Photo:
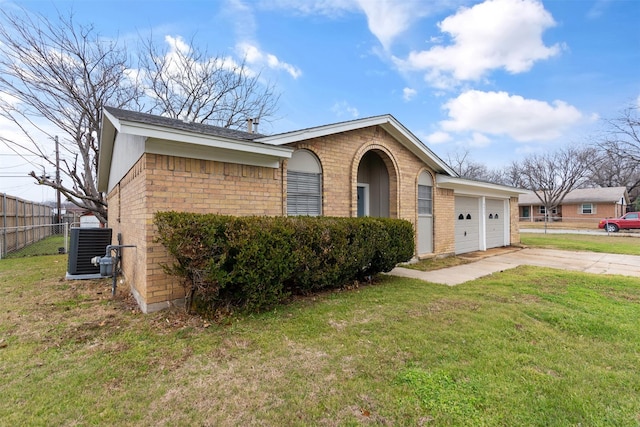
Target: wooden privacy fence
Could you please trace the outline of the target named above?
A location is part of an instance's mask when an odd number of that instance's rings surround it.
[[[53,210],[50,206],[25,200],[2,193],[0,203],[0,258],[3,258],[6,254],[23,248],[56,233],[56,227],[51,226],[53,219]]]

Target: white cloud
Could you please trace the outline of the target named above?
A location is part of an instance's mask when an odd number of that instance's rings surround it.
[[[491,142],[491,140],[486,136],[481,133],[477,132],[473,132],[468,142],[468,145],[472,147],[484,147],[488,146]]]
[[[296,79],[302,75],[302,71],[298,67],[282,61],[278,59],[278,57],[270,53],[261,51],[256,45],[245,42],[238,44],[238,49],[244,57],[248,64],[268,67],[275,70],[283,70],[295,79]]]
[[[587,18],[592,19],[597,19],[601,17],[604,13],[611,3],[611,0],[596,0],[587,14]]]
[[[403,90],[403,99],[408,102],[409,101],[413,99],[417,94],[417,92],[416,90],[411,88],[405,87]]]
[[[421,0],[356,0],[359,6],[366,15],[369,29],[376,37],[385,49],[388,49],[395,38],[404,32],[417,20],[428,13],[429,6]]]
[[[451,141],[452,137],[449,133],[441,131],[437,131],[431,134],[430,134],[426,137],[426,141],[431,144],[436,145],[446,143]]]
[[[170,52],[178,52],[184,54],[182,55],[186,55],[191,51],[191,47],[185,42],[183,38],[179,36],[175,37],[169,35],[165,35],[165,42],[170,46]]]
[[[357,108],[350,105],[345,101],[341,101],[336,103],[331,107],[331,111],[338,117],[342,117],[347,116],[350,118],[354,119],[359,117],[359,112]]]
[[[515,95],[510,95],[505,92],[485,92],[474,90],[470,90],[463,93],[456,98],[450,100],[443,106],[447,111],[450,119],[440,122],[442,130],[450,132],[476,132],[484,134],[508,136],[519,142],[552,140],[559,137],[569,128],[583,118],[582,114],[574,107],[562,101],[555,101],[550,104],[543,101],[528,99]]]
[[[267,67],[274,70],[282,70],[286,72],[295,79],[302,75],[302,71],[297,67],[279,59],[275,54],[261,50],[259,42],[256,41],[256,34],[258,26],[255,15],[255,11],[257,7],[285,7],[285,5],[275,1],[262,4],[257,4],[240,0],[226,0],[224,9],[224,13],[228,20],[234,24],[236,39],[239,40],[236,44],[236,48],[240,55],[246,60],[247,64],[254,65],[260,67]]]
[[[374,35],[387,51],[396,38],[407,30],[418,20],[425,17],[460,4],[468,3],[469,0],[335,0],[263,0],[262,7],[294,10],[307,15],[317,14],[335,18],[340,17],[346,13],[362,12],[365,14],[370,32]]]
[[[439,87],[451,86],[454,81],[480,80],[489,72],[496,69],[503,69],[512,74],[528,71],[536,61],[543,60],[558,54],[561,49],[559,45],[546,46],[542,39],[542,32],[555,25],[554,19],[538,0],[488,0],[469,8],[462,8],[454,15],[448,17],[439,23],[440,31],[449,35],[452,43],[448,45],[439,45],[425,51],[412,51],[406,60],[395,58],[396,64],[403,70],[426,70],[426,80]]]

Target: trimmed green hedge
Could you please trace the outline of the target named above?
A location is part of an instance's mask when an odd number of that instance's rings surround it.
[[[158,239],[176,259],[175,264],[163,266],[167,272],[182,278],[190,304],[195,300],[214,310],[223,307],[253,311],[263,310],[279,303],[292,294],[307,294],[341,286],[356,280],[362,280],[377,273],[390,271],[397,263],[408,261],[414,255],[414,235],[411,223],[404,220],[380,218],[290,217],[243,217],[177,212],[158,212],[154,219],[158,232]]]

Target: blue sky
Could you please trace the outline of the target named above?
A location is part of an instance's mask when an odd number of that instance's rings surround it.
[[[0,8],[19,6],[54,18],[57,9],[64,13],[72,7],[76,22],[93,23],[102,35],[135,46],[140,35],[153,34],[160,42],[175,46],[192,41],[218,55],[247,60],[248,65],[274,84],[281,95],[277,119],[270,123],[260,122],[260,133],[281,132],[381,114],[392,114],[437,154],[444,158],[457,150],[470,150],[471,159],[496,169],[529,153],[552,149],[561,144],[587,142],[602,129],[602,119],[616,117],[625,107],[640,102],[640,1],[634,0],[428,0],[336,0],[104,1],[0,1]],[[54,197],[25,179],[13,180],[1,178],[0,191],[38,201]],[[7,172],[9,157],[0,157],[0,173]]]

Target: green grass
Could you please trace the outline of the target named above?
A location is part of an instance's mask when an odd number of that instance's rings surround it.
[[[614,235],[608,236],[604,233],[601,235],[558,234],[549,234],[521,233],[521,243],[527,246],[535,247],[585,251],[634,255],[640,255],[640,237],[636,237],[618,236]]]
[[[61,247],[64,248],[65,246],[64,236],[51,236],[13,252],[9,253],[6,257],[7,259],[34,256],[58,254]]]
[[[447,256],[449,257],[437,258],[432,258],[421,260],[417,262],[413,263],[402,264],[402,267],[408,268],[421,271],[431,271],[440,269],[445,268],[453,267],[471,262],[471,260],[456,256]]]
[[[221,325],[174,310],[142,316],[125,293],[110,299],[110,281],[63,281],[66,256],[0,260],[0,425],[223,425],[333,425],[636,426],[640,423],[640,279],[614,276],[600,276],[522,266],[454,288],[383,275],[374,285],[302,299],[260,315],[231,318]]]

